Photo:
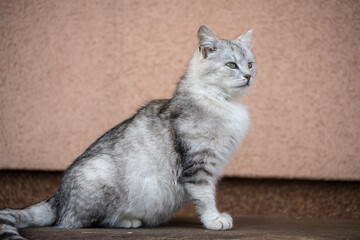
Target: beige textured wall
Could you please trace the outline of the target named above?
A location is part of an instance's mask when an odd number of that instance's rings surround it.
[[[133,114],[137,108],[153,98],[166,98],[170,97],[179,78],[184,72],[196,46],[196,33],[199,26],[206,23],[221,38],[234,38],[250,28],[254,30],[253,48],[257,62],[258,73],[255,85],[244,99],[251,113],[252,123],[248,137],[226,170],[226,175],[266,177],[341,179],[360,179],[360,73],[359,69],[360,43],[360,1],[307,0],[295,1],[276,0],[272,1],[260,0],[249,1],[231,0],[165,0],[161,1],[151,0],[135,1],[125,0],[109,1],[71,0],[59,1],[1,0],[0,8],[0,169],[64,169],[90,144],[106,130]]]

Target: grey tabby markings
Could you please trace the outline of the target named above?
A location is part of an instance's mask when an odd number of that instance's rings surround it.
[[[232,228],[232,219],[230,215],[218,212],[215,201],[215,188],[217,181],[229,159],[245,136],[249,125],[249,118],[245,107],[236,100],[244,94],[252,83],[256,73],[250,44],[251,30],[232,41],[218,39],[207,26],[200,26],[198,33],[198,45],[187,71],[178,84],[173,98],[152,101],[142,108],[133,116],[108,131],[96,141],[68,167],[55,194],[49,199],[21,210],[4,209],[0,211],[0,239],[23,239],[18,233],[17,228],[52,225],[64,228],[75,228],[97,226],[134,228],[142,226],[155,226],[165,222],[189,200],[193,202],[205,227],[214,230],[226,230]]]

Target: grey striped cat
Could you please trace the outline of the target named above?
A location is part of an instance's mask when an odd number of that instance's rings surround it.
[[[198,45],[186,73],[179,82],[172,98],[152,101],[142,108],[133,116],[108,131],[98,139],[81,155],[73,162],[65,172],[60,185],[55,193],[51,198],[21,210],[4,209],[0,211],[0,239],[23,239],[18,233],[17,228],[52,225],[60,228],[103,227],[137,228],[141,226],[155,226],[165,222],[179,209],[190,200],[194,205],[205,228],[213,230],[227,230],[233,227],[232,217],[226,213],[220,213],[217,209],[215,199],[215,186],[230,157],[244,138],[249,126],[249,118],[246,108],[236,100],[248,90],[256,73],[253,55],[251,51],[251,30],[232,41],[218,39],[207,26],[201,26],[197,32]]]

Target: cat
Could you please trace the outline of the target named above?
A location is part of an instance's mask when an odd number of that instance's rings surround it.
[[[203,25],[199,29],[197,34],[198,44],[185,75],[181,78],[171,99],[155,100],[138,110],[136,114],[108,131],[96,141],[68,167],[55,194],[48,199],[21,210],[4,209],[0,211],[0,239],[22,239],[16,228],[51,225],[62,228],[102,227],[137,228],[141,226],[156,226],[169,220],[173,213],[189,201],[193,203],[205,228],[213,230],[229,230],[234,225],[230,214],[218,212],[215,200],[215,187],[230,157],[246,135],[250,121],[246,107],[236,100],[248,90],[256,74],[254,57],[251,51],[251,30],[232,41],[218,39],[209,28]]]

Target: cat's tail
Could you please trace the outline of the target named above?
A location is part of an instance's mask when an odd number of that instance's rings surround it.
[[[50,200],[43,201],[36,204],[28,207],[24,209],[18,210],[8,209],[0,210],[0,239],[5,240],[24,239],[18,232],[17,228],[22,228],[38,226],[48,226],[53,224],[56,220],[57,216],[55,207],[53,204],[53,198],[48,199]]]

